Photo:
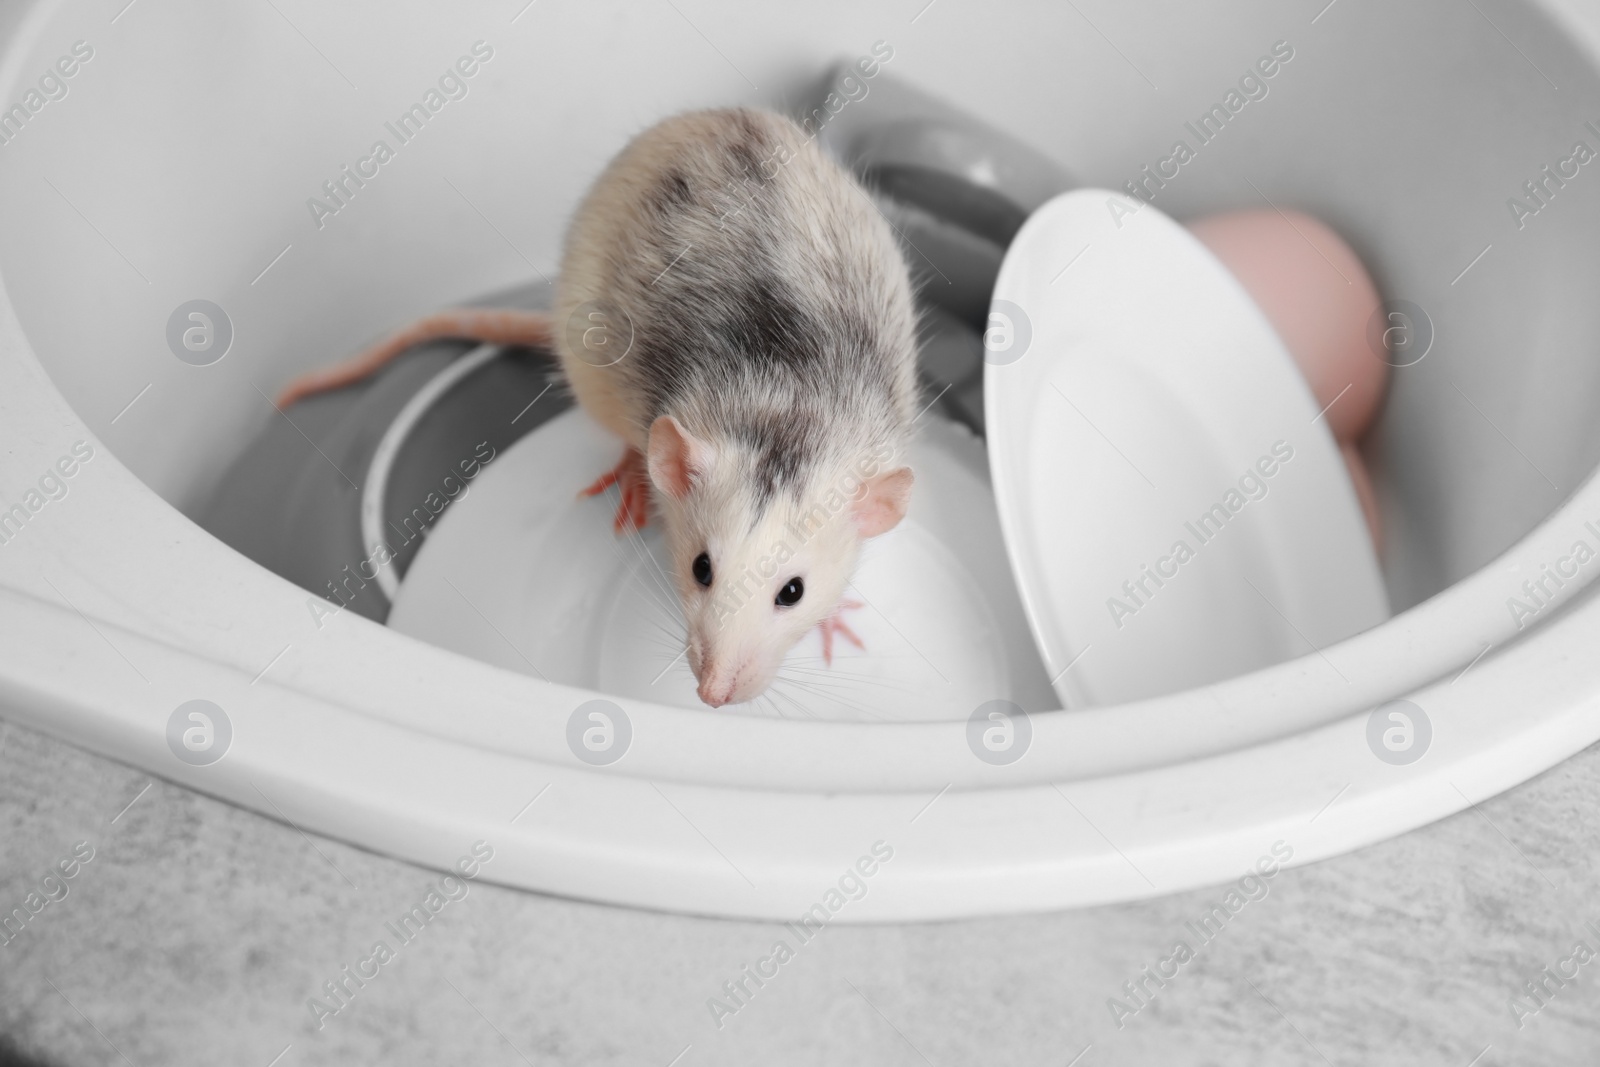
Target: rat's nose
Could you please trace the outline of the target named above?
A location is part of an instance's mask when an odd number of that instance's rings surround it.
[[[709,679],[700,683],[697,691],[700,698],[703,702],[712,707],[720,707],[730,702],[733,694],[733,685],[732,680],[715,680]]]
[[[720,707],[731,702],[736,687],[737,673],[720,670],[717,666],[707,662],[703,666],[699,685],[697,691],[701,701],[712,707]]]

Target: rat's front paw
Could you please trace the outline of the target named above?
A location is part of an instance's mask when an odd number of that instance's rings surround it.
[[[834,634],[838,633],[859,649],[864,649],[864,643],[845,623],[842,618],[842,613],[847,610],[859,609],[863,606],[861,602],[850,600],[842,600],[835,614],[819,624],[823,645],[824,662],[831,667]]]
[[[615,484],[619,490],[619,503],[614,522],[614,531],[620,534],[630,525],[636,530],[643,529],[648,522],[650,502],[650,487],[645,459],[642,453],[630,445],[615,468],[603,475],[579,494],[584,498],[601,494]]]

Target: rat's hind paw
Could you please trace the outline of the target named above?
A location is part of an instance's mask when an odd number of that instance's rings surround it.
[[[616,467],[579,493],[582,498],[600,495],[615,484],[619,489],[620,497],[613,530],[620,535],[630,524],[635,530],[643,529],[648,522],[650,501],[650,488],[644,456],[630,445]]]
[[[823,645],[824,660],[827,665],[832,666],[833,634],[838,633],[857,647],[864,650],[864,643],[844,622],[841,616],[844,611],[858,609],[863,606],[861,602],[850,600],[842,600],[835,614],[819,624]]]

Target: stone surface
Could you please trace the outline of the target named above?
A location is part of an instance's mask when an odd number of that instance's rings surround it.
[[[1599,949],[1600,905],[1591,900],[1600,862],[1600,750],[1590,749],[1512,792],[1425,829],[1341,858],[1279,873],[1205,945],[1188,928],[1224,897],[1223,886],[1119,906],[1023,917],[888,927],[828,927],[718,1027],[706,1003],[785,933],[781,927],[640,912],[472,884],[319,1028],[307,1001],[390,934],[385,928],[440,881],[438,874],[300,832],[13,725],[0,724],[0,911],[22,906],[30,890],[81,840],[96,850],[67,887],[0,951],[0,1033],[44,1063],[290,1066],[317,1064],[925,1064],[1365,1064],[1507,1065],[1594,1062],[1600,1050],[1600,958],[1588,964],[1518,1023],[1509,999],[1581,941]],[[1143,1006],[1121,991],[1182,939],[1199,952]],[[1109,998],[1139,1010],[1116,1025]]]

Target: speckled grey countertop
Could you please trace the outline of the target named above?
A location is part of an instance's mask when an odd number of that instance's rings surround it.
[[[1599,928],[1600,750],[1593,747],[1514,791],[1425,829],[1344,857],[1279,873],[1204,946],[1188,928],[1224,896],[1222,888],[1199,890],[1135,904],[1032,916],[891,927],[828,927],[718,1024],[707,1002],[770,950],[783,927],[639,912],[474,884],[403,947],[384,926],[424,897],[439,874],[315,837],[0,721],[0,913],[19,907],[80,841],[94,852],[0,951],[0,1034],[44,1063],[290,1067],[306,1064],[940,1064],[1395,1064],[1490,1065],[1592,1063],[1600,1058],[1600,958],[1582,964]],[[400,947],[320,1028],[308,1000],[369,954],[377,939]],[[1150,978],[1180,939],[1199,951],[1159,988]],[[1527,981],[1543,981],[1542,1001],[1511,1002]],[[1135,979],[1156,995],[1141,1003],[1122,988]]]

